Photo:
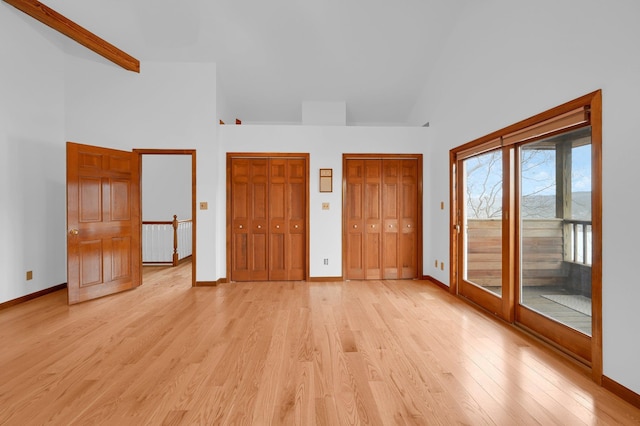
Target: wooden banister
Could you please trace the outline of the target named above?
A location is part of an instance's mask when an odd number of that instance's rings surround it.
[[[173,246],[172,261],[147,262],[150,263],[161,263],[172,264],[173,266],[177,266],[180,260],[178,249],[179,242],[178,235],[178,231],[181,224],[190,223],[192,222],[192,219],[177,220],[177,215],[173,215],[173,221],[142,221],[142,225],[160,225],[171,226],[173,229]]]
[[[178,264],[179,258],[177,248],[178,250],[178,225],[179,223],[177,219],[177,215],[174,215],[172,224],[173,228],[173,245],[174,249],[173,254],[173,266],[177,266]]]

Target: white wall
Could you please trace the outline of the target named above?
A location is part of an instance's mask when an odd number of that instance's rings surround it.
[[[220,143],[224,152],[219,158],[218,167],[225,168],[226,152],[273,152],[310,153],[310,201],[310,277],[335,277],[342,276],[342,190],[342,153],[425,153],[432,140],[428,128],[414,127],[353,127],[331,126],[258,125],[225,126],[220,126]],[[330,193],[319,193],[319,168],[332,168],[334,191]],[[217,250],[219,265],[225,265],[226,260],[225,256],[224,239],[220,239]],[[220,180],[218,190],[220,194],[226,193],[225,182]],[[323,202],[330,202],[330,210],[321,210]],[[329,259],[329,264],[325,266],[323,262],[324,257]],[[220,212],[224,224],[225,218],[225,210]],[[424,258],[429,258],[429,251],[425,249]],[[425,191],[424,197],[425,203],[429,196]],[[425,155],[424,164],[428,163],[429,159]],[[425,233],[425,240],[430,237]]]
[[[448,150],[452,148],[600,88],[603,92],[603,336],[604,374],[640,394],[640,342],[635,331],[640,323],[640,311],[636,308],[640,295],[636,267],[639,255],[640,228],[635,225],[640,203],[634,185],[637,181],[640,123],[640,57],[637,53],[640,40],[640,3],[633,0],[605,2],[599,0],[516,2],[508,0],[484,0],[470,4],[458,23],[412,114],[411,121],[416,124],[430,121],[435,140],[428,190],[435,198],[448,197]],[[448,256],[449,238],[448,215],[439,214],[434,204],[424,215],[431,221],[430,249],[437,256]],[[448,284],[448,273],[425,270]]]
[[[138,148],[197,149],[197,201],[208,201],[210,207],[218,198],[218,173],[214,165],[218,163],[216,100],[216,66],[212,63],[176,63],[142,62],[140,74],[128,72],[112,65],[67,56],[66,89],[66,134],[70,141],[127,150]],[[213,281],[219,277],[215,262],[215,240],[219,237],[216,228],[215,209],[197,211],[197,262],[196,281]]]
[[[143,154],[142,159],[142,221],[168,221],[173,220],[173,215],[177,215],[179,220],[191,219],[192,213],[192,155]]]
[[[55,43],[61,43],[58,35],[5,3],[0,3],[0,56],[3,61],[0,67],[0,222],[3,228],[0,240],[0,303],[66,282],[66,187],[64,137],[64,53]],[[26,281],[26,271],[33,271],[33,280]]]

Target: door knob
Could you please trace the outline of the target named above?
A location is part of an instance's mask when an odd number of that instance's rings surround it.
[[[68,232],[72,235],[77,235],[79,234],[79,230],[77,229],[72,229]]]

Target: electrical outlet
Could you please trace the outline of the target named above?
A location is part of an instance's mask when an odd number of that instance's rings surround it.
[[[32,280],[33,278],[33,271],[27,271],[26,274],[26,278],[27,282],[28,280]]]
[[[328,265],[329,260],[328,258],[324,258],[324,262],[323,260],[324,265]]]

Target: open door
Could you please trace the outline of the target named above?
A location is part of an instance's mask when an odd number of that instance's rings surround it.
[[[67,142],[67,220],[68,304],[74,304],[134,288],[141,284],[140,199],[140,171],[139,156],[135,153]]]

